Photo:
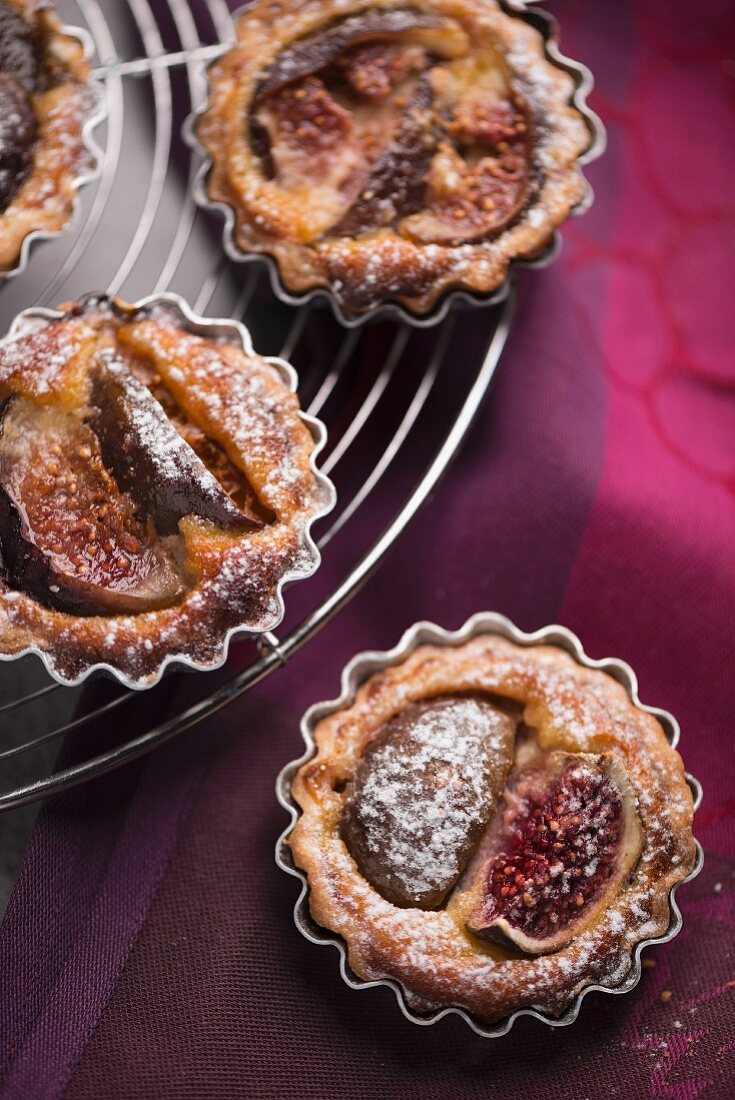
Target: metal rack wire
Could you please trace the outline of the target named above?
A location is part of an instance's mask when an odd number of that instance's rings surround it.
[[[191,202],[187,189],[197,165],[179,137],[182,119],[206,95],[202,48],[232,38],[232,20],[225,0],[125,0],[71,0],[58,4],[63,19],[89,30],[106,86],[110,115],[96,138],[104,153],[100,179],[83,193],[81,215],[74,230],[32,257],[28,271],[0,295],[0,321],[5,329],[17,311],[35,303],[53,305],[102,286],[131,299],[170,288],[182,293],[198,312],[243,318],[260,352],[288,357],[299,371],[301,404],[326,422],[330,440],[322,465],[338,486],[339,508],[315,530],[326,565],[312,580],[287,593],[287,617],[278,633],[234,644],[227,665],[216,673],[171,677],[143,696],[102,680],[76,690],[52,684],[34,657],[0,666],[0,811],[31,802],[108,771],[169,739],[239,696],[283,665],[330,620],[366,580],[430,494],[462,442],[489,385],[509,331],[513,301],[446,320],[438,329],[423,332],[389,321],[346,333],[323,307],[290,308],[272,299],[266,276],[253,266],[237,267],[223,257],[218,230]],[[462,362],[449,355],[450,337],[456,325],[462,325]],[[131,68],[119,62],[135,58],[143,62]],[[172,691],[172,682],[184,680],[184,689]],[[108,722],[111,715],[125,714],[125,721]]]

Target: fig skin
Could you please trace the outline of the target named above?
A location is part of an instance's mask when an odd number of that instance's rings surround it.
[[[512,951],[535,955],[555,953],[594,924],[618,894],[637,864],[644,843],[634,792],[621,759],[612,753],[576,754],[557,751],[543,755],[534,765],[512,777],[501,808],[474,856],[452,902],[458,912],[470,911],[465,924],[471,934]]]
[[[91,393],[92,413],[88,420],[99,440],[103,460],[121,487],[131,493],[145,515],[152,518],[159,533],[164,536],[178,533],[179,521],[185,516],[197,516],[227,530],[242,532],[260,530],[264,525],[262,521],[240,509],[190,446],[175,429],[163,408],[147,388],[120,359],[104,356],[95,373]]]
[[[265,98],[289,84],[318,72],[335,62],[344,51],[358,44],[376,40],[395,41],[419,45],[442,58],[452,58],[465,53],[469,43],[466,34],[455,21],[434,14],[405,10],[371,11],[347,18],[335,26],[308,36],[282,51],[255,92],[252,105],[255,109]]]
[[[182,596],[184,585],[171,549],[160,541],[151,524],[145,525],[136,518],[134,502],[120,490],[103,465],[95,435],[76,415],[48,406],[38,406],[24,397],[7,400],[0,423],[0,554],[3,572],[11,584],[54,609],[80,615],[139,613],[169,607]]]
[[[382,726],[367,744],[346,793],[341,828],[342,838],[365,878],[393,905],[433,909],[440,904],[459,878],[472,851],[494,811],[512,763],[516,724],[513,717],[482,697],[449,696],[409,705]]]
[[[0,213],[6,209],[20,189],[30,173],[32,166],[34,148],[37,136],[37,124],[29,96],[21,84],[10,75],[0,71]]]

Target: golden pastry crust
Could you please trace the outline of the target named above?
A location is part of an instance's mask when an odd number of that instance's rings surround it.
[[[691,873],[697,853],[692,834],[693,802],[679,754],[670,747],[657,720],[633,704],[623,687],[604,673],[581,666],[559,648],[544,646],[520,647],[498,636],[482,635],[458,647],[420,646],[399,664],[373,675],[359,688],[353,705],[321,720],[315,730],[316,754],[297,771],[292,793],[302,812],[289,838],[295,864],[308,875],[311,913],[317,922],[345,939],[351,968],[365,979],[391,978],[402,984],[408,1004],[423,1014],[446,1005],[462,1007],[484,1024],[495,1023],[521,1008],[533,1008],[555,1017],[562,1015],[582,988],[598,982],[612,988],[624,981],[632,966],[631,952],[639,942],[665,934],[670,920],[669,891]],[[556,953],[534,957],[509,953],[468,933],[462,882],[444,909],[430,911],[392,906],[362,877],[340,834],[345,784],[352,777],[364,746],[384,723],[415,701],[461,692],[488,693],[522,703],[524,722],[534,729],[541,751],[563,750],[572,753],[612,753],[623,762],[637,799],[637,808],[643,832],[643,850],[632,877],[595,921]]]
[[[152,392],[167,408],[172,399],[204,438],[213,441],[247,485],[259,513],[268,517],[258,530],[227,529],[196,514],[184,514],[177,525],[175,557],[184,578],[184,591],[173,605],[136,614],[75,614],[56,608],[0,577],[0,655],[7,657],[32,649],[41,652],[58,678],[74,681],[101,664],[120,674],[130,686],[148,686],[159,677],[166,662],[179,658],[199,668],[215,667],[224,660],[231,631],[259,632],[273,628],[282,616],[281,584],[312,574],[320,558],[308,532],[314,520],[332,508],[335,494],[329,481],[315,470],[314,457],[322,441],[322,427],[302,414],[285,364],[246,351],[233,326],[229,334],[197,335],[211,323],[189,323],[175,303],[158,300],[140,307],[92,297],[70,308],[57,320],[24,319],[0,345],[0,402],[15,398],[29,399],[35,407],[58,409],[87,420],[94,367],[111,352],[151,381]],[[159,397],[161,381],[168,396]]]
[[[30,234],[41,233],[54,234],[63,230],[72,219],[76,191],[84,176],[94,170],[95,162],[84,141],[84,128],[100,109],[100,94],[90,83],[90,68],[79,39],[63,33],[59,20],[43,0],[2,0],[6,7],[20,16],[30,26],[39,57],[43,79],[37,82],[30,99],[37,129],[31,170],[0,216],[0,275],[12,271],[17,264],[24,242]]]
[[[476,158],[474,148],[466,153],[468,169],[448,144],[447,130],[425,175],[434,198],[424,198],[424,212],[352,233],[333,223],[296,172],[296,185],[279,186],[279,178],[269,178],[261,152],[254,146],[249,119],[261,96],[264,78],[282,53],[295,42],[367,11],[364,0],[261,0],[246,11],[237,22],[237,45],[209,69],[210,102],[198,121],[196,134],[213,161],[205,183],[209,198],[234,210],[234,246],[242,254],[264,253],[274,258],[287,291],[330,290],[347,315],[360,316],[384,301],[396,302],[418,314],[427,314],[445,291],[456,288],[488,295],[504,282],[511,259],[538,255],[586,192],[578,158],[590,147],[590,134],[583,118],[571,103],[573,79],[545,58],[542,34],[520,18],[506,13],[495,0],[429,0],[410,6],[403,0],[379,0],[368,8],[372,19],[379,13],[413,12],[447,22],[448,32],[466,45],[452,43],[454,62],[429,70],[433,105],[424,115],[426,127],[435,126],[448,73],[462,75],[453,65],[477,66],[487,84],[489,100],[520,108],[528,131],[528,184],[506,222],[487,235],[444,243],[447,217],[462,220],[467,198],[482,188],[473,218],[505,201],[498,180],[508,168],[497,148],[488,162],[490,175],[471,174]],[[341,104],[327,98],[335,117],[322,112],[316,120],[318,155],[333,125],[336,134],[328,165],[347,148],[350,122]],[[478,78],[465,76],[467,86],[449,131],[468,125],[481,102],[471,90]],[[323,92],[313,78],[297,87],[296,96],[317,96],[314,107],[322,107]],[[286,104],[287,137],[304,132],[287,115],[299,106]],[[342,190],[353,187],[354,173],[347,173]],[[359,199],[370,197],[371,176]],[[406,114],[412,106],[399,102],[399,111]],[[356,113],[371,109],[361,102]],[[318,231],[323,214],[325,232]]]

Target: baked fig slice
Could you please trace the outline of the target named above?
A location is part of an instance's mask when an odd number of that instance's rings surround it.
[[[472,934],[527,954],[537,955],[555,952],[594,923],[620,891],[639,859],[644,841],[635,796],[622,761],[612,753],[578,755],[555,750],[511,780],[500,810],[469,866],[465,881],[475,902],[466,924]]]
[[[360,97],[374,104],[380,103],[403,82],[410,73],[421,71],[428,63],[427,52],[418,46],[407,46],[397,43],[392,44],[377,41],[357,46],[340,56],[337,62],[337,70],[350,88]]]
[[[531,158],[530,123],[527,109],[522,101],[507,88],[505,74],[496,66],[480,67],[469,59],[463,59],[444,67],[435,67],[430,75],[434,106],[445,136],[426,176],[425,209],[401,223],[401,233],[420,244],[458,245],[492,238],[511,225],[524,209],[534,185]]]
[[[137,518],[135,502],[121,490],[103,463],[96,435],[75,415],[53,407],[36,405],[26,398],[12,398],[5,404],[0,425],[0,551],[3,572],[12,584],[50,607],[80,615],[137,613],[173,605],[185,587],[171,549],[159,539],[152,524],[144,524]]]
[[[34,32],[30,24],[4,0],[0,0],[0,73],[10,75],[27,93],[32,93],[38,80],[39,70],[38,56],[34,41]]]
[[[365,878],[390,902],[401,907],[433,908],[440,904],[461,874],[472,851],[494,811],[512,764],[516,724],[515,718],[486,699],[471,695],[438,698],[408,706],[379,729],[365,749],[347,791],[342,822],[342,837]]]
[[[426,189],[426,179],[437,145],[437,131],[432,121],[431,92],[427,81],[420,80],[401,115],[394,136],[372,166],[358,197],[337,228],[337,232],[355,236],[361,231],[391,224],[396,218],[405,217],[421,209]]]
[[[27,178],[32,166],[34,146],[37,134],[37,124],[29,96],[20,83],[0,70],[0,212],[5,210]]]
[[[178,433],[160,404],[149,390],[119,358],[104,357],[95,372],[91,395],[92,411],[89,422],[99,440],[103,462],[113,473],[119,485],[133,495],[145,515],[151,517],[160,535],[177,534],[180,519],[188,515],[196,515],[221,527],[241,531],[262,529],[262,521],[240,509],[184,438]]]
[[[376,40],[391,42],[397,40],[406,45],[418,45],[440,58],[453,58],[465,53],[469,44],[465,33],[456,21],[433,13],[423,13],[407,9],[367,11],[346,19],[334,26],[301,39],[280,54],[256,90],[253,102],[254,108],[269,95],[296,81],[319,72],[336,61],[347,49]]]
[[[426,209],[407,218],[401,224],[401,232],[412,240],[425,244],[455,245],[494,237],[514,222],[524,208],[529,196],[530,180],[528,159],[522,134],[514,138],[500,139],[497,153],[467,159],[446,141],[440,145],[426,176]]]
[[[309,77],[296,85],[288,86],[269,98],[254,118],[266,140],[269,162],[276,184],[298,199],[301,239],[313,239],[330,228],[343,214],[357,195],[368,170],[368,162],[357,136],[353,114],[337,101],[318,77]]]

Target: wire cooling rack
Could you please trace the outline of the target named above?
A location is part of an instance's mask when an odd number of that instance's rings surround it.
[[[430,494],[464,438],[490,382],[509,331],[513,300],[478,311],[451,316],[437,328],[425,332],[391,321],[349,331],[340,328],[326,308],[305,306],[295,309],[274,300],[261,265],[236,266],[223,257],[219,225],[193,206],[189,189],[198,164],[179,136],[184,117],[205,100],[205,47],[233,38],[232,20],[225,0],[71,0],[58,4],[63,21],[86,29],[95,45],[94,63],[107,91],[108,119],[94,135],[103,155],[99,179],[82,192],[80,213],[72,233],[36,247],[26,272],[1,290],[0,321],[4,332],[17,311],[34,304],[52,305],[104,287],[131,300],[170,288],[184,295],[197,312],[244,319],[261,354],[280,354],[296,365],[303,407],[326,422],[330,442],[320,465],[337,484],[338,509],[315,529],[325,563],[317,576],[286,592],[287,616],[278,633],[233,644],[226,666],[214,673],[170,676],[150,692],[132,693],[104,679],[74,690],[52,683],[36,658],[0,665],[0,811],[31,802],[107,771],[153,748],[225,705],[283,666],[355,594]],[[461,330],[461,357],[450,350],[450,337]]]

